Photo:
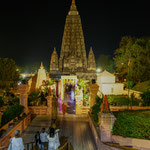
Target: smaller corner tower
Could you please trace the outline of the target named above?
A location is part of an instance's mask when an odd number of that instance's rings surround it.
[[[92,47],[91,46],[90,51],[88,57],[88,69],[87,67],[88,71],[94,71],[95,73],[96,69],[96,64],[94,55]]]
[[[57,52],[55,47],[54,50],[51,56],[50,67],[50,73],[55,74],[53,73],[58,73],[59,69],[58,58]]]

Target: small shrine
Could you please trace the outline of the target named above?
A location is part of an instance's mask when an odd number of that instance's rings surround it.
[[[46,81],[47,79],[46,73],[42,62],[41,61],[41,65],[38,71],[37,77],[36,88],[37,89],[39,89],[43,83],[43,81]]]

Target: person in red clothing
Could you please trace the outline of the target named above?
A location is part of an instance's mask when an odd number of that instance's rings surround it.
[[[67,108],[67,104],[65,103],[62,104],[62,109],[63,115],[65,115]]]

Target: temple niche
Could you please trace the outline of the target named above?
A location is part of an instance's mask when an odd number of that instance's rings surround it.
[[[71,5],[70,10],[66,18],[63,36],[62,41],[61,49],[60,53],[60,57],[58,60],[58,56],[56,51],[55,49],[51,57],[50,69],[50,73],[53,74],[72,74],[76,75],[80,78],[91,79],[95,79],[97,78],[96,73],[96,68],[95,59],[93,51],[90,51],[90,53],[88,59],[87,58],[84,38],[81,20],[80,16],[75,3],[75,0],[72,0],[72,4]]]

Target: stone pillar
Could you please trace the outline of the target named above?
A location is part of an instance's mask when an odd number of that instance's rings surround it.
[[[49,96],[45,97],[47,98],[47,107],[48,105],[47,111],[47,115],[53,116],[52,115],[52,108],[53,96]]]
[[[2,116],[3,114],[4,113],[0,112],[0,125],[1,127]]]
[[[104,142],[112,142],[112,130],[114,123],[116,119],[111,113],[102,113],[100,120],[100,133],[101,141]]]
[[[65,79],[61,79],[61,100],[65,99],[64,98],[64,90],[63,87],[64,89],[63,83],[64,81],[63,80]]]
[[[89,85],[90,89],[90,107],[92,107],[96,102],[96,98],[99,87],[97,84],[91,84]]]
[[[60,96],[59,95],[59,83],[60,82],[56,81],[56,97]]]
[[[77,100],[76,98],[76,110],[75,114],[78,115],[82,113],[81,110],[81,100]]]
[[[24,110],[27,115],[29,113],[28,106],[28,98],[29,86],[25,84],[20,84],[22,85],[18,86],[18,90],[16,91],[20,94],[19,97],[20,101],[20,105],[23,105],[25,108],[25,110]]]

